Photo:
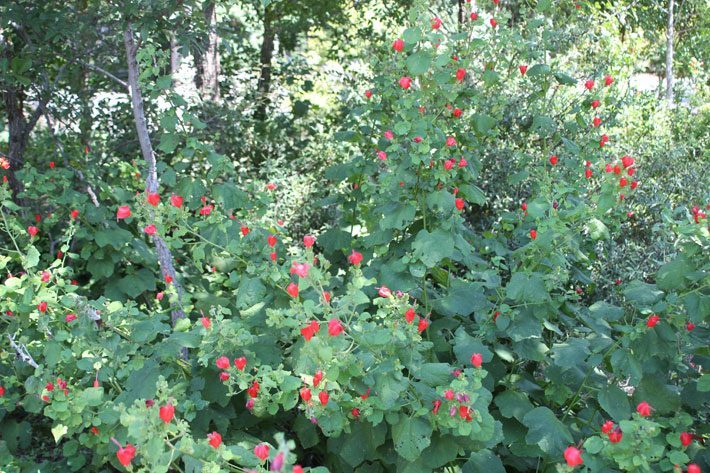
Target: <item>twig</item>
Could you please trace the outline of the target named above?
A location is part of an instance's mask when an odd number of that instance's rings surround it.
[[[12,347],[15,351],[17,355],[20,359],[34,368],[38,368],[38,365],[33,358],[29,353],[25,345],[16,343],[12,335],[8,334],[7,337],[9,340]]]

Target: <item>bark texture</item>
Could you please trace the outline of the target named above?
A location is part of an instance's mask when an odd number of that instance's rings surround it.
[[[137,48],[130,23],[124,33],[124,42],[127,56],[128,70],[128,83],[130,92],[132,109],[138,137],[142,154],[147,166],[146,179],[146,193],[158,192],[158,181],[155,155],[151,143],[144,111],[144,105],[138,79],[139,73],[136,57]],[[177,277],[173,262],[173,257],[163,238],[154,234],[153,239],[163,276],[171,276],[178,294],[178,307],[172,311],[172,319],[174,324],[179,318],[185,317],[181,302],[183,289]]]

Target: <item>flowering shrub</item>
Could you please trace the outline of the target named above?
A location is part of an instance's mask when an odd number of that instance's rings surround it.
[[[698,471],[708,458],[702,442],[706,436],[708,376],[704,374],[710,294],[707,221],[703,208],[664,210],[664,225],[676,235],[676,255],[661,264],[653,280],[602,279],[599,271],[634,214],[629,205],[643,178],[643,163],[633,157],[633,144],[616,143],[604,130],[615,104],[616,79],[607,70],[576,77],[560,69],[554,56],[567,42],[544,29],[549,2],[539,2],[525,25],[514,22],[493,3],[453,26],[417,4],[410,15],[411,24],[372,65],[377,73],[352,111],[349,129],[338,134],[352,151],[353,160],[328,168],[327,176],[338,188],[339,220],[325,232],[293,243],[282,225],[263,220],[274,184],[249,195],[215,176],[156,191],[117,193],[115,207],[65,209],[45,226],[27,225],[5,186],[1,189],[3,229],[9,246],[0,264],[9,274],[0,288],[6,343],[0,358],[0,420],[42,415],[69,471],[100,471],[107,466],[127,471],[436,471],[448,466],[470,471]],[[0,453],[3,463],[19,470],[18,440],[2,440]],[[175,273],[149,250],[159,241],[175,255]],[[488,189],[514,186],[518,201],[500,199]],[[88,298],[77,277],[106,293]],[[506,184],[485,182],[493,166]],[[86,260],[82,275],[74,274],[73,260]],[[126,266],[120,278],[112,276],[119,260]],[[51,246],[43,229],[52,229]]]

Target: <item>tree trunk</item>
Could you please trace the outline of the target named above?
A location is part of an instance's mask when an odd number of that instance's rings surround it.
[[[266,111],[269,101],[268,95],[270,90],[272,67],[272,60],[274,49],[275,32],[273,28],[271,10],[267,7],[264,13],[263,26],[264,30],[260,56],[260,61],[261,69],[258,83],[259,101],[255,114],[255,118],[260,121],[264,120],[266,116]]]
[[[464,7],[465,3],[464,0],[458,0],[458,18],[459,30],[461,30],[463,25],[466,20],[466,16],[465,14]]]
[[[158,182],[155,156],[152,147],[145,117],[143,100],[138,81],[139,73],[136,57],[137,47],[135,43],[132,28],[130,23],[124,33],[124,42],[127,56],[128,68],[128,81],[130,92],[132,109],[142,155],[147,164],[146,183],[146,192],[153,193],[158,191]],[[173,324],[179,319],[185,317],[181,304],[183,289],[177,277],[173,262],[173,257],[163,238],[154,234],[153,239],[163,275],[171,277],[178,294],[178,307],[172,311]]]
[[[220,97],[219,78],[220,67],[218,47],[218,35],[216,29],[217,25],[216,16],[216,6],[214,1],[211,1],[206,5],[204,13],[207,27],[208,27],[208,40],[206,49],[202,64],[202,78],[201,85],[203,98],[212,101],[218,101]]]
[[[669,0],[668,5],[667,41],[666,62],[666,99],[669,106],[673,106],[673,54],[674,32],[674,0]]]
[[[16,86],[8,85],[3,92],[3,98],[8,121],[9,146],[8,151],[8,157],[10,164],[8,176],[9,184],[13,194],[13,199],[18,205],[23,206],[24,202],[18,196],[24,189],[22,182],[16,177],[16,172],[22,169],[24,162],[24,153],[28,139],[27,125],[24,114],[24,89],[20,86]]]

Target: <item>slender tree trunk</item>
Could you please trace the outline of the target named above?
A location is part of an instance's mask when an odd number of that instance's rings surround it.
[[[28,139],[27,123],[24,114],[24,89],[20,86],[13,86],[9,85],[3,92],[3,98],[5,109],[8,119],[8,133],[9,137],[8,158],[10,163],[10,167],[8,177],[9,184],[13,194],[13,199],[18,205],[23,206],[24,202],[19,198],[19,194],[25,189],[22,183],[16,176],[16,172],[22,169],[24,162],[24,154]]]
[[[216,29],[217,24],[216,17],[216,6],[214,1],[210,1],[206,6],[204,12],[207,28],[208,26],[208,41],[202,65],[202,80],[201,82],[202,94],[204,98],[213,101],[218,101],[220,97],[219,79],[220,65],[218,47],[218,42],[219,38]]]
[[[131,25],[129,24],[124,34],[124,42],[127,56],[128,70],[128,81],[135,124],[142,154],[147,165],[146,182],[146,192],[152,193],[158,191],[158,181],[155,155],[151,143],[144,111],[144,105],[139,85],[139,72],[136,57],[137,50]],[[181,305],[183,289],[177,277],[173,262],[173,257],[163,238],[154,234],[153,239],[163,275],[171,277],[178,293],[178,307],[172,311],[173,324],[180,318],[186,317]]]
[[[466,19],[465,10],[464,12],[465,1],[463,0],[458,0],[458,18],[459,30],[461,30],[462,26],[464,23]]]
[[[666,62],[666,99],[669,106],[673,106],[673,62],[674,24],[674,0],[669,0],[668,5],[667,41]]]
[[[271,10],[267,7],[264,12],[263,25],[264,30],[260,56],[260,61],[261,69],[258,83],[259,101],[255,114],[257,120],[263,121],[266,116],[266,109],[269,102],[268,95],[270,90],[272,69],[272,61],[274,49],[275,32],[273,27]]]

